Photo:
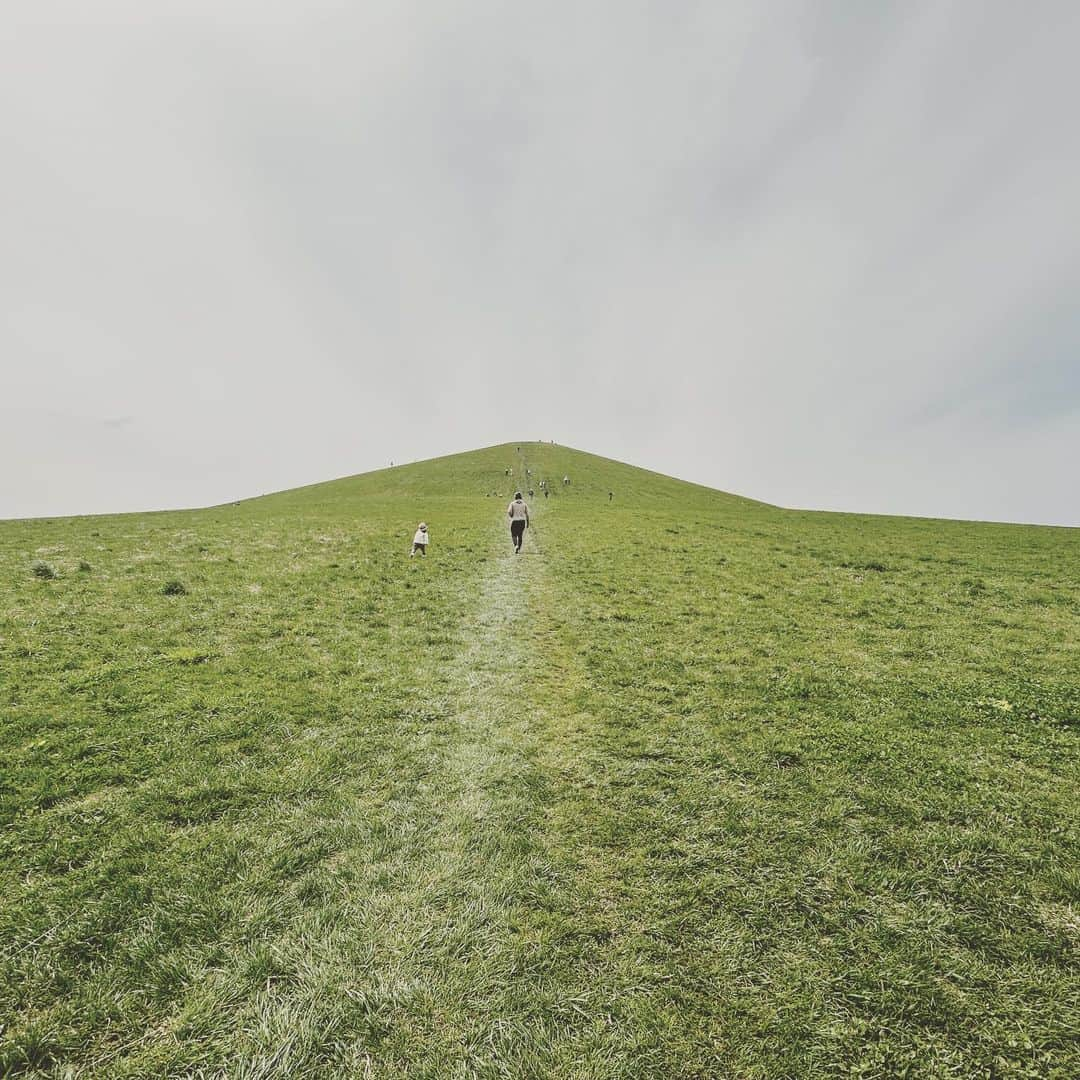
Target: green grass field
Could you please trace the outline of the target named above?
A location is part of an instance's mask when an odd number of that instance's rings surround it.
[[[410,465],[204,511],[0,523],[0,1076],[85,1077],[1057,1077],[1080,1077],[1080,729],[1080,530],[781,511],[549,444],[521,443]],[[511,552],[504,507],[525,467],[552,482],[518,558]],[[421,517],[433,535],[426,560],[406,554]]]

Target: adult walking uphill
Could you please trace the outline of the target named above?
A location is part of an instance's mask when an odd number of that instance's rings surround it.
[[[522,545],[523,535],[529,524],[529,509],[523,498],[522,493],[519,491],[515,493],[514,499],[509,505],[507,515],[510,520],[510,530],[515,552],[520,554]]]

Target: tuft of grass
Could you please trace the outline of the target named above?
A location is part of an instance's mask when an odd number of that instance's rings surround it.
[[[206,649],[195,647],[185,647],[172,650],[165,654],[167,660],[178,664],[187,665],[203,664],[210,661],[214,654]]]
[[[56,578],[57,574],[55,568],[48,562],[41,560],[35,560],[31,566],[31,572],[34,577],[43,580],[51,580]]]
[[[172,578],[163,585],[161,591],[163,595],[170,596],[174,596],[185,595],[188,591],[184,584],[180,581]]]

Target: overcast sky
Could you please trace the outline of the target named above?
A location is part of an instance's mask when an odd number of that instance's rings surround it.
[[[6,0],[0,63],[0,517],[204,505],[429,456],[527,437],[553,440],[783,505],[1080,525],[1080,3],[1067,2],[585,2],[537,4],[198,0]]]

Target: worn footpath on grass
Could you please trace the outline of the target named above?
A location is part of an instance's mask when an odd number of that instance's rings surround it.
[[[529,443],[487,449],[196,513],[0,523],[0,1076],[229,1077],[1071,1077],[1080,1073],[1079,1028],[1080,538],[1076,531],[785,512],[558,447]],[[523,555],[513,555],[503,511],[514,486],[537,489]],[[428,558],[406,557],[419,516],[433,527]]]

